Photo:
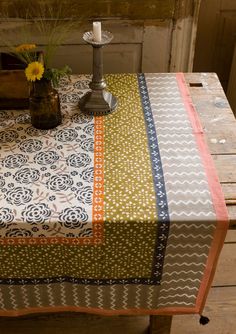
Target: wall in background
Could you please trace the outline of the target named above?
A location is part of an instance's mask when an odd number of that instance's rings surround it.
[[[46,1],[54,6],[56,13],[59,4],[66,7],[64,15],[78,21],[78,26],[73,32],[70,37],[58,50],[53,65],[57,66],[68,64],[72,69],[74,73],[91,73],[92,59],[92,53],[91,46],[86,45],[81,38],[84,32],[91,29],[93,20],[100,20],[104,29],[111,31],[115,35],[112,43],[104,48],[104,71],[112,73],[121,72],[157,72],[180,71],[191,71],[192,67],[194,52],[197,21],[200,0],[147,0],[143,1],[127,0],[102,0],[98,1],[92,0],[83,0],[77,1],[70,0],[66,1]],[[25,16],[28,8],[32,5],[32,1],[24,0],[0,1],[0,13],[3,18],[6,13],[11,17],[13,27],[21,23],[20,19]],[[38,34],[33,34],[34,38],[33,42],[43,47],[45,43],[45,37]],[[15,29],[14,36],[17,45],[21,41]],[[39,0],[35,0],[33,4],[36,16]],[[0,42],[0,51],[5,51],[4,45]],[[1,23],[0,29],[4,27],[5,23]],[[7,34],[11,33],[9,27]],[[83,24],[79,23],[82,18]]]
[[[194,65],[194,71],[199,72],[216,72],[218,75],[225,92],[227,91],[233,56],[236,39],[236,0],[202,0],[200,10],[195,54]]]

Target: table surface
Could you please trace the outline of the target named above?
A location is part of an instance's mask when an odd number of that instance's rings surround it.
[[[236,227],[236,135],[235,137],[236,124],[235,117],[230,107],[224,92],[216,74],[212,73],[186,73],[185,78],[189,85],[190,93],[196,109],[200,117],[209,149],[214,161],[222,188],[227,206],[230,220],[230,228]]]

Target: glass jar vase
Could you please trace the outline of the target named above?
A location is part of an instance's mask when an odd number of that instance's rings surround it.
[[[62,121],[62,117],[60,107],[59,93],[53,88],[50,80],[44,79],[40,80],[36,81],[32,84],[30,91],[29,103],[29,107],[31,119],[31,123],[35,128],[40,129],[50,129],[54,128],[59,125]]]

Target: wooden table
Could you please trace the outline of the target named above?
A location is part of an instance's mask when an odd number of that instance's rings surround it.
[[[186,73],[185,76],[186,81],[189,85],[190,93],[196,109],[200,117],[204,130],[209,149],[214,161],[218,174],[227,206],[230,222],[230,229],[236,229],[236,134],[236,124],[235,117],[231,109],[221,85],[217,76],[215,73]],[[155,334],[167,334],[171,333],[171,316],[150,316],[150,333]]]

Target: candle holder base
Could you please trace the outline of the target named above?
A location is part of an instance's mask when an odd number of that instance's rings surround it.
[[[91,115],[99,116],[106,115],[112,112],[116,109],[117,105],[117,100],[115,96],[114,96],[110,93],[104,90],[92,90],[84,95],[80,100],[79,103],[79,108],[84,112]]]

